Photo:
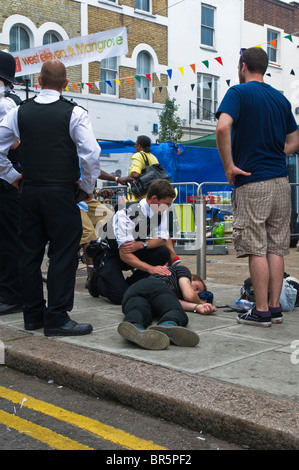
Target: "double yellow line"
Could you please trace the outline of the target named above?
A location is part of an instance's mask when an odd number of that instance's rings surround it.
[[[93,434],[103,439],[114,443],[121,446],[125,449],[136,450],[166,450],[166,448],[157,445],[152,441],[147,441],[108,425],[104,424],[92,419],[39,400],[4,387],[0,386],[0,397],[27,408],[41,413],[80,428]],[[42,442],[57,450],[95,450],[90,447],[81,444],[46,428],[35,424],[29,421],[0,410],[0,422],[6,426],[28,434],[29,436]]]

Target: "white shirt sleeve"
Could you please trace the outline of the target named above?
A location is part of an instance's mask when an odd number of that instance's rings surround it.
[[[86,111],[82,108],[75,105],[70,122],[70,135],[76,146],[78,155],[80,159],[81,173],[81,180],[82,178],[81,188],[89,194],[93,193],[97,178],[99,177],[101,171],[100,164],[100,155],[101,149],[95,138],[92,128],[90,120]]]
[[[17,119],[18,107],[14,107],[3,119],[0,124],[0,177],[7,181],[7,182],[11,184],[16,180],[19,175],[19,173],[14,169],[12,164],[7,157],[10,147],[18,140],[20,140],[19,132],[17,123]]]
[[[134,236],[135,226],[131,219],[126,214],[125,210],[121,210],[116,212],[113,218],[113,227],[114,235],[119,247],[126,242],[130,241],[134,241]]]

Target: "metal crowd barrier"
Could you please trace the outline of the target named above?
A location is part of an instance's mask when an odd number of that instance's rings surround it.
[[[215,195],[212,205],[208,203],[213,201],[202,191],[205,186],[229,186],[228,182],[204,182],[200,183],[192,182],[183,182],[179,183],[172,183],[176,189],[177,195],[169,212],[169,224],[172,231],[172,239],[176,241],[176,250],[178,254],[192,255],[196,255],[196,272],[202,279],[206,279],[206,272],[207,242],[212,243],[213,249],[215,246],[215,242],[226,241],[232,241],[232,236],[226,235],[219,237],[207,236],[207,206],[211,213],[211,220],[212,218],[212,209],[221,206],[220,210],[226,210],[231,213],[231,205],[227,204],[215,203],[216,199]],[[131,188],[129,183],[127,187],[113,185],[105,187],[104,189],[123,190],[126,198],[130,197]],[[296,191],[295,195],[296,209],[299,205],[298,192]],[[291,183],[291,187],[298,187],[299,183]],[[180,206],[180,210],[179,215],[176,209],[176,205]],[[292,233],[292,237],[298,237],[299,233]],[[211,221],[211,229],[213,234],[213,219]],[[230,193],[233,189],[222,192]],[[295,221],[297,225],[297,212],[295,212],[296,217]],[[293,207],[294,205],[294,195],[293,197]],[[188,210],[192,206],[192,211]],[[186,227],[186,231],[181,229]],[[218,193],[223,191],[217,191]]]

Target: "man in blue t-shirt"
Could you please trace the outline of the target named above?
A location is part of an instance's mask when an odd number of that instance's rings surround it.
[[[268,56],[262,48],[255,47],[248,49],[241,49],[238,68],[240,85],[234,86],[228,90],[216,114],[219,119],[216,132],[217,145],[226,175],[230,184],[235,185],[233,200],[234,224],[234,240],[237,257],[249,257],[249,268],[254,288],[256,303],[255,308],[246,313],[238,314],[237,322],[261,326],[269,326],[273,323],[282,323],[282,313],[279,301],[284,271],[284,256],[289,252],[291,203],[290,194],[290,187],[287,175],[286,157],[299,149],[299,136],[296,122],[292,113],[289,101],[278,91],[264,82],[263,78],[268,66]]]

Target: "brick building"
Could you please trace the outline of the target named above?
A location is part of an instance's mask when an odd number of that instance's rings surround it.
[[[1,4],[0,21],[0,49],[13,52],[86,35],[125,26],[128,34],[128,52],[126,56],[114,57],[100,61],[68,67],[67,71],[70,84],[65,94],[88,109],[97,139],[135,139],[140,134],[151,135],[154,126],[158,121],[158,112],[162,109],[166,96],[168,52],[167,42],[168,34],[167,0],[32,0],[28,2],[24,0],[11,0]],[[37,84],[37,74],[29,77],[31,82],[30,96],[39,91]],[[23,86],[19,86],[19,93],[24,96]],[[91,87],[84,84],[89,83]]]

